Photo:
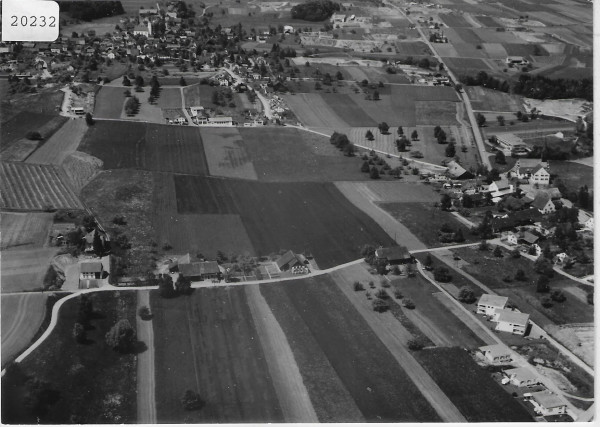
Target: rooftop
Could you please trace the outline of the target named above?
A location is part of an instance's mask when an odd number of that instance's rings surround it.
[[[539,392],[534,392],[531,397],[539,404],[545,408],[548,409],[559,407],[567,405],[566,401],[563,397],[559,395],[553,394],[547,391],[541,391]]]
[[[508,301],[508,297],[501,296],[488,294],[483,294],[480,298],[478,304],[482,305],[486,305],[494,307],[504,308]]]
[[[392,247],[384,248],[377,249],[375,253],[376,257],[381,258],[385,258],[389,261],[402,260],[410,259],[411,255],[405,246],[396,246]]]
[[[198,262],[186,264],[180,264],[179,267],[180,273],[184,276],[188,277],[193,276],[199,276],[207,274],[218,274],[220,271],[217,261],[207,261],[205,262]]]
[[[506,345],[502,344],[494,344],[496,345],[483,346],[478,349],[482,352],[490,352],[493,357],[500,356],[510,355],[510,350]]]
[[[525,367],[518,367],[520,368],[509,369],[505,370],[504,373],[509,376],[515,376],[517,379],[522,380],[535,380],[539,377],[536,374],[529,369]]]
[[[522,325],[524,326],[528,324],[529,318],[529,314],[519,312],[511,310],[498,310],[497,313],[499,314],[497,322],[504,322],[518,325]]]
[[[84,262],[80,264],[80,269],[81,273],[99,273],[103,271],[103,267],[101,262]]]

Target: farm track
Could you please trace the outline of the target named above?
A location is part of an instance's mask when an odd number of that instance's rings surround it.
[[[137,360],[137,423],[148,424],[153,424],[157,423],[155,396],[155,361],[154,334],[152,320],[144,320],[138,315],[136,319],[137,339],[145,343],[147,347],[145,351],[139,354]],[[136,312],[142,307],[150,307],[149,296],[149,291],[141,291],[137,293],[137,308]]]
[[[248,303],[258,334],[260,338],[271,377],[286,422],[299,423],[315,423],[319,422],[288,341],[282,329],[261,293],[259,285],[255,284],[245,288]]]

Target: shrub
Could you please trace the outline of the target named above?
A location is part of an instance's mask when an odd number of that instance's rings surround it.
[[[383,289],[379,289],[375,294],[376,297],[380,299],[388,299],[389,297],[388,293]]]
[[[403,297],[403,295],[401,291],[397,289],[394,292],[394,297],[397,299],[402,299]]]
[[[476,298],[474,293],[472,289],[467,286],[465,286],[460,289],[458,296],[458,299],[462,302],[469,304],[475,302]]]
[[[363,285],[359,281],[355,281],[353,284],[353,287],[354,291],[361,291],[365,289]]]
[[[385,278],[380,281],[380,285],[384,288],[390,288],[391,286],[389,282],[389,280],[388,282]]]
[[[544,297],[541,299],[541,303],[544,308],[548,308],[552,307],[553,304],[551,299],[548,297]]]
[[[537,281],[536,284],[536,291],[540,293],[544,293],[549,292],[550,288],[549,287],[549,280],[547,276],[543,275],[539,276]]]
[[[112,327],[105,337],[106,343],[113,349],[122,353],[125,353],[131,350],[136,340],[136,336],[135,331],[127,319],[121,319]]]
[[[565,301],[566,299],[566,297],[563,291],[559,289],[555,289],[551,292],[550,296],[553,301],[561,303]]]
[[[511,252],[511,257],[517,259],[521,257],[521,254],[519,250],[515,248]]]
[[[421,340],[416,339],[412,339],[408,341],[408,346],[409,350],[416,351],[422,350],[424,347],[424,345]]]
[[[187,390],[181,398],[181,402],[183,407],[186,411],[198,410],[202,408],[206,403],[200,398],[199,394],[191,390]]]
[[[151,313],[149,307],[145,306],[143,306],[139,308],[138,313],[139,317],[144,320],[150,319],[151,317]]]
[[[404,298],[406,299],[403,299],[403,306],[408,309],[413,309],[415,308],[415,304],[414,303],[411,299],[408,298]]]
[[[449,269],[443,266],[438,266],[434,271],[434,279],[439,282],[450,282],[452,278],[450,274]]]
[[[496,257],[503,257],[503,254],[501,248],[498,246],[496,246],[493,252],[493,255]]]
[[[28,131],[26,134],[26,138],[30,140],[41,140],[42,138],[40,132],[36,131]]]
[[[373,310],[377,312],[382,313],[388,310],[389,308],[389,303],[379,298],[378,298],[373,301],[372,306],[373,306]]]
[[[523,281],[527,280],[527,277],[523,269],[518,269],[515,275],[515,280],[519,281]]]
[[[375,288],[375,286],[374,281],[369,281],[369,287],[371,288]]]

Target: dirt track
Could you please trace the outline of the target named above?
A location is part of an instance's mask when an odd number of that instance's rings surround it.
[[[353,292],[350,285],[353,280],[368,280],[365,275],[371,276],[360,266],[354,266],[344,270],[332,273],[335,282],[356,308],[412,380],[422,394],[436,411],[444,422],[466,422],[465,418],[456,407],[410,353],[406,346],[407,339],[411,336],[390,312],[384,313],[378,313],[372,310],[370,303],[362,293]]]
[[[303,380],[284,332],[275,318],[263,296],[261,295],[259,285],[255,284],[245,287],[249,307],[261,342],[277,396],[286,421],[296,423],[315,423],[319,422]]]
[[[30,293],[32,294],[8,295],[2,296],[1,305],[1,345],[2,349],[1,356],[1,361],[2,365],[15,356],[28,345],[42,324],[45,314],[46,295],[37,293]]]
[[[146,344],[147,349],[138,355],[137,372],[137,422],[143,424],[153,424],[157,423],[155,396],[155,369],[154,346],[154,336],[152,320],[143,320],[138,316],[136,316],[137,334],[138,340]],[[149,296],[149,291],[146,290],[137,292],[137,311],[142,306],[150,307]]]

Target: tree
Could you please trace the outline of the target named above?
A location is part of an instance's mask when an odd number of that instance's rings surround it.
[[[191,285],[191,280],[183,275],[184,274],[179,274],[179,276],[175,284],[175,288],[178,294],[188,295],[191,294],[192,290]]]
[[[378,298],[377,298],[373,301],[372,306],[374,311],[382,313],[388,310],[390,306],[388,302],[382,299]]]
[[[365,289],[363,285],[359,281],[355,281],[353,284],[353,287],[354,291],[361,291]]]
[[[93,118],[91,113],[87,112],[85,116],[85,119],[86,123],[88,126],[92,126],[95,122]]]
[[[355,148],[354,144],[350,143],[348,144],[346,144],[343,149],[344,155],[350,157],[354,156],[355,152]]]
[[[404,298],[402,302],[402,305],[406,308],[411,310],[415,308],[415,305],[413,301],[409,298]]]
[[[403,294],[402,293],[399,289],[395,289],[394,292],[394,297],[397,299],[401,299],[403,298]]]
[[[145,306],[143,306],[139,308],[138,313],[139,317],[143,320],[149,320],[151,317],[152,316],[149,307]]]
[[[179,85],[181,86],[185,86],[187,85],[186,81],[182,75],[179,80]]]
[[[409,350],[416,351],[422,350],[424,347],[424,345],[421,340],[415,339],[410,339],[408,342],[408,346]]]
[[[385,122],[381,122],[380,124],[379,122],[378,128],[382,134],[387,134],[389,130],[389,125]]]
[[[498,150],[495,155],[495,162],[500,165],[504,165],[506,164],[506,160],[504,152],[502,150]]]
[[[503,253],[500,247],[501,246],[496,246],[493,252],[493,254],[494,256],[499,258],[503,257]]]
[[[77,343],[85,343],[86,341],[86,331],[84,326],[80,323],[76,322],[74,325],[73,332],[73,336]]]
[[[370,172],[370,178],[374,180],[379,179],[380,179],[380,175],[378,169],[374,166],[372,166]]]
[[[544,308],[548,308],[552,307],[552,300],[548,297],[543,297],[541,300],[541,304]]]
[[[123,86],[127,86],[125,87],[131,86],[131,82],[127,76],[125,75],[124,74],[122,82]]]
[[[336,75],[336,79],[339,80],[343,80],[343,75],[341,71],[337,71]]]
[[[536,291],[539,293],[544,293],[549,292],[550,288],[549,287],[549,281],[548,277],[544,275],[540,275],[537,280],[536,283]]]
[[[37,131],[28,131],[26,134],[26,138],[30,140],[40,140],[42,139],[42,135]]]
[[[399,152],[405,152],[406,150],[406,143],[404,139],[401,139],[397,140],[397,148]]]
[[[204,408],[205,402],[200,398],[199,394],[191,390],[186,390],[181,398],[181,403],[183,407],[186,411],[198,410]]]
[[[487,251],[489,249],[489,245],[487,241],[484,238],[480,243],[478,247],[479,250],[482,251]]]
[[[361,172],[365,173],[369,173],[370,171],[370,166],[368,162],[368,161],[365,160],[362,165],[361,170]]]
[[[447,211],[451,208],[452,204],[452,201],[449,195],[447,194],[442,195],[440,205],[440,206],[443,211]]]
[[[445,153],[446,157],[454,157],[456,154],[456,149],[455,144],[449,144],[446,148]]]
[[[126,353],[132,350],[136,340],[136,335],[133,328],[127,319],[121,319],[115,324],[105,336],[105,340],[108,345],[115,350],[122,353]]]
[[[454,241],[458,243],[464,242],[465,240],[463,233],[461,228],[458,228],[454,236]]]
[[[476,116],[476,121],[479,127],[483,127],[485,125],[486,121],[486,120],[485,116],[481,113],[477,113]]]
[[[176,292],[173,286],[172,278],[168,275],[161,277],[158,280],[159,293],[162,298],[170,298],[175,296]]]
[[[418,134],[417,130],[414,130],[411,134],[411,139],[414,141],[418,140]]]
[[[566,297],[564,293],[561,289],[555,289],[551,291],[550,296],[553,301],[560,303],[564,302],[566,299]]]
[[[443,266],[438,266],[434,271],[434,279],[439,282],[450,282],[452,278],[448,269],[449,268],[447,268]]]
[[[469,287],[467,286],[463,286],[460,290],[458,296],[459,301],[469,304],[475,302],[476,298],[474,291]]]
[[[376,90],[373,92],[372,99],[376,101],[379,100],[380,100],[380,95],[378,90]]]
[[[519,281],[523,281],[527,280],[526,274],[525,274],[524,270],[520,269],[516,272],[515,276],[515,280]]]
[[[426,259],[425,257],[424,263],[423,263],[426,268],[427,269],[431,268],[433,264],[433,260],[430,254],[427,254]]]
[[[441,128],[436,137],[438,144],[445,144],[447,141],[447,136],[444,130],[443,131]]]
[[[371,130],[367,130],[365,135],[366,139],[370,141],[374,140],[374,136]]]
[[[496,117],[499,125],[501,126],[505,126],[505,120],[504,116],[500,115],[499,115]]]
[[[399,137],[401,137],[405,134],[404,133],[402,126],[398,126],[397,133]]]
[[[521,257],[521,253],[520,253],[519,249],[515,248],[510,253],[512,258],[517,259]]]
[[[534,271],[542,275],[546,276],[550,278],[554,276],[554,273],[553,266],[550,260],[544,257],[540,257],[535,261],[534,266]]]
[[[93,250],[96,255],[100,257],[104,255],[105,250],[104,245],[104,243],[101,238],[99,232],[95,230],[93,238]]]

